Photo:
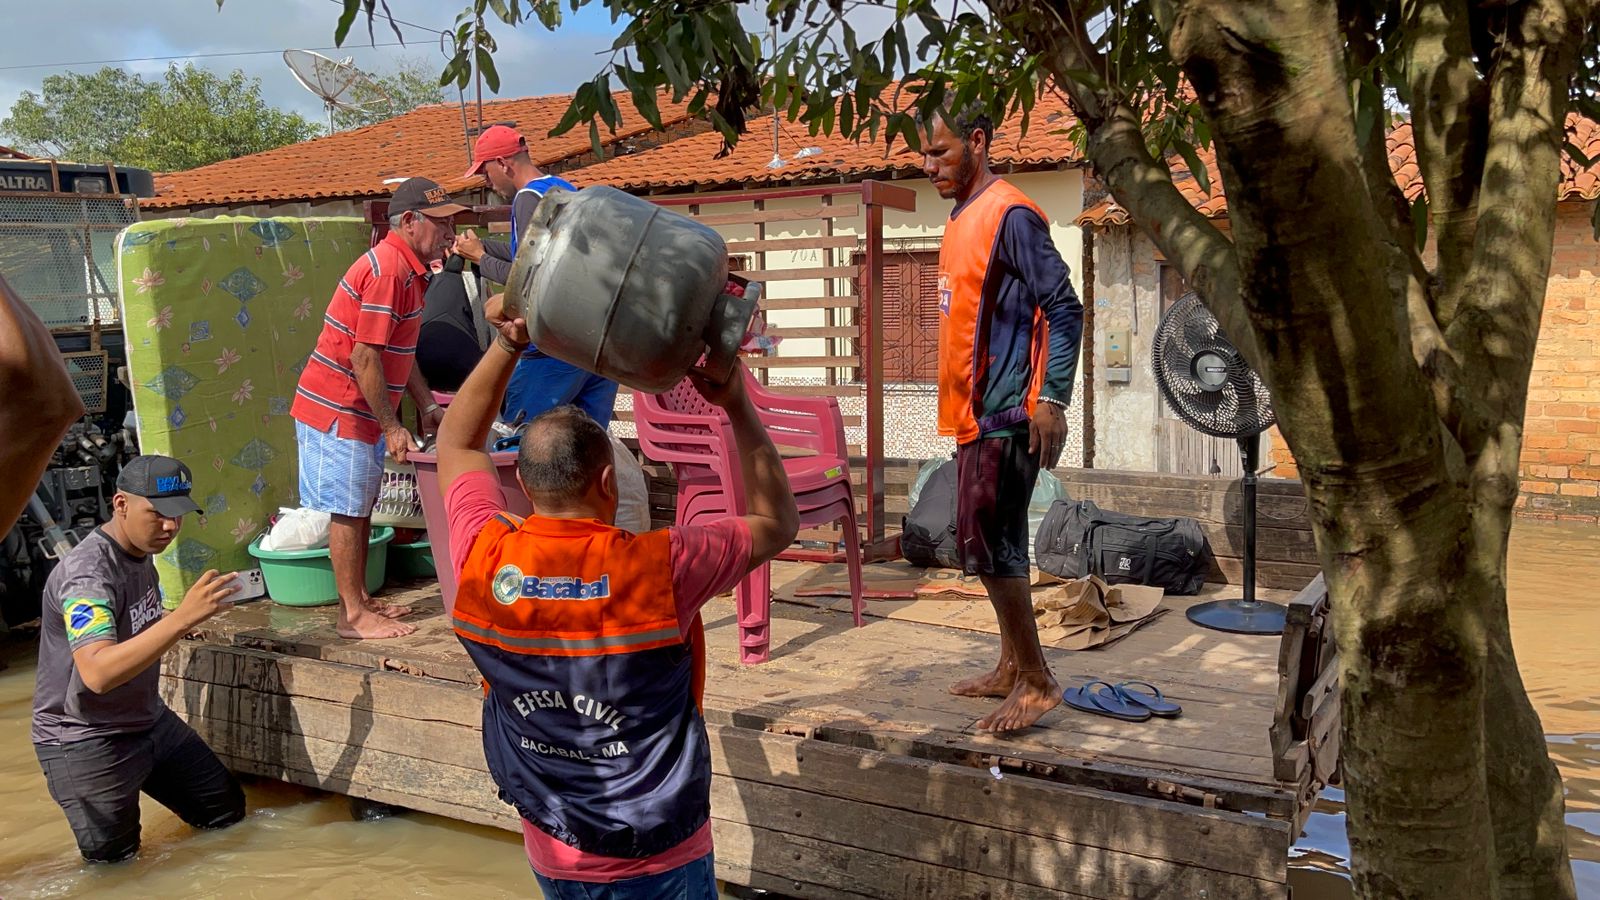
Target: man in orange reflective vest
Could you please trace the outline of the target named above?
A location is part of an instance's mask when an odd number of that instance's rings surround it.
[[[935,115],[924,139],[924,170],[942,197],[956,201],[941,242],[939,277],[940,306],[938,431],[957,439],[957,542],[965,573],[980,576],[997,615],[1001,636],[1000,659],[994,671],[951,687],[957,695],[1004,698],[999,708],[976,723],[979,730],[1006,732],[1028,727],[1061,701],[1061,692],[1044,661],[1030,600],[1027,510],[1040,466],[1054,468],[1068,436],[1064,411],[1070,401],[1079,352],[1083,312],[1042,210],[1016,188],[994,175],[988,164],[993,124],[985,114]]]
[[[461,566],[453,627],[485,679],[484,751],[501,797],[520,812],[528,857],[546,898],[716,898],[708,804],[711,774],[707,733],[699,707],[704,677],[704,647],[699,608],[785,548],[797,533],[798,514],[781,461],[744,390],[742,365],[723,386],[692,374],[703,396],[726,411],[737,443],[750,514],[699,526],[673,527],[635,535],[612,525],[619,501],[610,440],[603,429],[576,406],[559,407],[533,419],[519,447],[518,479],[535,512],[524,520],[506,513],[498,477],[482,446],[528,338],[525,321],[504,322],[499,297],[485,308],[500,334],[451,403],[438,437],[439,468],[449,519],[452,558]]]

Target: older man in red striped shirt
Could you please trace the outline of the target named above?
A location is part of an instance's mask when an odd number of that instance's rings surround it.
[[[351,639],[391,638],[411,633],[414,627],[396,620],[409,610],[374,601],[364,589],[372,513],[382,480],[385,452],[402,463],[415,444],[396,414],[402,393],[409,393],[423,412],[423,432],[435,430],[442,415],[414,362],[431,262],[440,260],[455,238],[452,216],[465,211],[431,180],[416,177],[403,182],[392,194],[388,236],[354,262],[333,293],[318,342],[300,378],[291,412],[297,424],[300,506],[331,515],[330,555],[340,599],[337,633]]]

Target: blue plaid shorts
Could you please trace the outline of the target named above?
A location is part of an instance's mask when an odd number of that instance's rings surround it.
[[[322,432],[296,419],[296,432],[299,455],[299,490],[301,507],[330,514],[362,518],[371,516],[382,482],[386,445],[382,440],[372,444],[337,436],[337,424],[328,432]]]

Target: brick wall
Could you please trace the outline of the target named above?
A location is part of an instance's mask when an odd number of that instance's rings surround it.
[[[1559,205],[1553,261],[1529,392],[1522,458],[1522,494],[1517,503],[1525,516],[1600,521],[1600,243],[1595,240],[1590,223],[1592,204],[1569,203]]]
[[[1528,396],[1522,457],[1522,491],[1516,505],[1523,516],[1600,523],[1600,241],[1595,240],[1590,222],[1592,203],[1559,204],[1552,265]],[[1298,478],[1298,470],[1277,428],[1271,431],[1272,477]]]

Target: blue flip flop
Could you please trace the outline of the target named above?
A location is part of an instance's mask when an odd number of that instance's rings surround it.
[[[1138,708],[1146,709],[1151,715],[1168,718],[1178,717],[1182,711],[1181,706],[1166,699],[1160,689],[1154,685],[1143,681],[1125,681],[1113,686],[1108,685],[1096,695],[1102,700],[1111,699]],[[1134,686],[1149,689],[1148,693],[1141,690],[1133,690]]]
[[[1091,681],[1079,687],[1068,689],[1063,693],[1063,701],[1072,708],[1095,714],[1128,721],[1141,722],[1151,718],[1151,711],[1147,708],[1119,699],[1113,686],[1103,681]],[[1098,692],[1093,689],[1097,686],[1105,688]]]

